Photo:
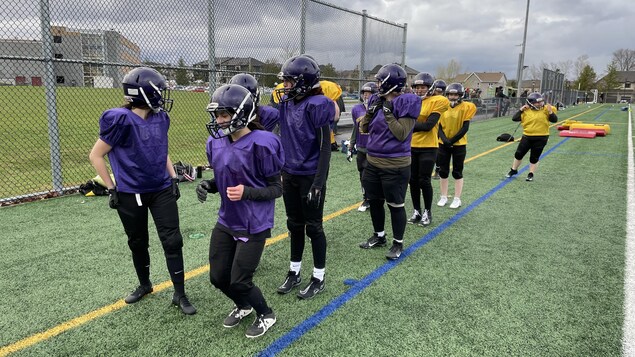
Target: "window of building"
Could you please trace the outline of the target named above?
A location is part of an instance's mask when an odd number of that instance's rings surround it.
[[[632,88],[631,87],[631,83],[628,81],[626,81],[624,87],[626,89]]]
[[[62,43],[62,36],[53,36],[53,42],[56,43]]]
[[[65,82],[65,77],[63,76],[57,76],[56,79],[56,83],[60,84],[64,84]]]
[[[59,59],[63,59],[63,54],[57,53],[55,53],[54,56],[54,58]]]

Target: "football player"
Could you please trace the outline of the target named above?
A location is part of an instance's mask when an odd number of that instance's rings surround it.
[[[446,95],[451,106],[441,115],[438,132],[439,136],[439,146],[437,160],[439,166],[440,186],[441,195],[437,205],[440,207],[446,206],[448,199],[448,180],[450,164],[450,160],[452,160],[452,175],[455,181],[455,190],[453,200],[449,207],[457,210],[461,205],[461,197],[463,185],[463,168],[466,155],[467,135],[471,118],[476,114],[476,107],[472,102],[463,102],[464,88],[460,83],[452,83],[446,87]]]
[[[417,75],[414,81],[415,91],[425,94],[422,100],[422,106],[415,125],[412,137],[412,159],[410,183],[410,193],[414,209],[413,214],[407,223],[423,226],[431,225],[431,209],[433,197],[433,190],[431,182],[431,176],[435,167],[438,147],[438,122],[441,116],[449,107],[449,100],[441,94],[445,87],[445,81],[431,81],[432,76],[427,73],[423,72]],[[424,210],[421,209],[421,194],[424,200]]]
[[[125,77],[122,82],[126,103],[123,107],[106,110],[99,120],[100,132],[89,156],[92,164],[110,192],[109,206],[117,211],[128,238],[128,246],[132,253],[132,259],[140,285],[124,299],[127,304],[135,303],[153,291],[150,275],[150,266],[148,222],[148,210],[150,210],[164,251],[168,269],[174,288],[172,303],[188,315],[195,314],[196,310],[189,301],[184,290],[184,267],[182,250],[183,242],[180,230],[177,201],[180,196],[177,176],[168,154],[168,131],[170,124],[168,113],[172,105],[166,80],[158,71],[146,67],[132,69]],[[107,154],[116,181],[111,180],[104,158]]]
[[[284,281],[276,290],[281,294],[286,294],[301,283],[300,273],[305,242],[305,231],[311,242],[314,266],[311,278],[307,285],[298,292],[297,296],[302,299],[310,299],[325,289],[326,247],[327,243],[323,228],[323,210],[331,152],[330,137],[330,126],[335,116],[335,103],[324,95],[320,86],[320,70],[317,63],[311,58],[304,55],[290,57],[283,65],[279,77],[283,82],[282,96],[279,104],[280,118],[281,140],[285,155],[285,163],[282,170],[283,184],[283,194],[290,240],[290,268]]]
[[[535,172],[542,152],[548,141],[549,135],[549,123],[556,123],[558,119],[557,116],[557,109],[553,106],[549,104],[545,104],[543,96],[539,93],[531,93],[526,97],[526,102],[512,118],[513,121],[520,122],[523,128],[523,135],[516,150],[511,168],[506,177],[512,177],[517,174],[521,161],[528,151],[530,154],[529,174],[525,180],[529,182],[533,181]]]
[[[367,249],[385,246],[388,241],[384,230],[385,220],[384,202],[386,202],[390,211],[393,237],[392,245],[385,257],[390,260],[397,260],[403,252],[403,242],[406,223],[405,198],[410,171],[411,153],[411,138],[416,119],[421,109],[421,99],[415,94],[403,94],[402,91],[406,83],[406,71],[396,63],[382,66],[375,76],[379,93],[371,95],[367,112],[359,124],[360,133],[368,133],[367,152],[367,165],[362,179],[365,192],[370,203],[370,212],[374,233],[369,239],[359,244],[360,248]]]
[[[362,87],[360,91],[360,99],[361,103],[355,105],[351,111],[352,117],[354,122],[348,149],[350,156],[354,149],[357,153],[356,161],[361,183],[362,182],[363,172],[367,165],[367,151],[366,147],[369,135],[368,133],[361,133],[359,130],[359,124],[365,115],[368,108],[368,101],[371,96],[377,92],[377,85],[373,82],[367,82]],[[369,202],[367,198],[362,184],[362,189],[363,201],[357,210],[364,213],[370,206]]]
[[[279,117],[279,111],[275,107],[264,105],[260,105],[260,94],[258,82],[251,74],[242,73],[234,76],[230,79],[229,84],[237,84],[242,86],[249,90],[253,97],[256,108],[257,117],[259,122],[264,128],[266,130],[273,133],[278,125]]]

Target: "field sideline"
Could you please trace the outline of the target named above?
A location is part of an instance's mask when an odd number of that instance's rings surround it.
[[[5,273],[0,280],[6,301],[0,308],[0,357],[13,352],[17,355],[255,355],[391,355],[621,355],[623,337],[633,336],[623,320],[629,302],[625,300],[625,278],[632,275],[624,261],[628,226],[627,197],[632,198],[632,136],[628,114],[613,105],[571,107],[559,113],[560,120],[574,117],[585,122],[610,122],[613,134],[592,140],[559,138],[554,128],[534,182],[524,182],[524,176],[505,180],[516,144],[501,144],[494,140],[501,132],[512,132],[516,125],[507,117],[474,122],[470,129],[462,209],[458,211],[433,206],[433,224],[430,228],[406,227],[406,254],[396,263],[386,263],[384,250],[361,251],[356,245],[371,234],[369,214],[355,211],[360,197],[356,169],[338,153],[333,153],[325,213],[325,229],[329,243],[326,291],[311,301],[299,301],[293,296],[279,296],[274,292],[289,267],[283,202],[277,201],[275,237],[269,240],[256,279],[280,321],[261,339],[249,342],[243,335],[248,322],[232,330],[222,328],[221,321],[231,308],[230,303],[210,286],[207,276],[207,239],[188,239],[192,233],[209,232],[215,221],[217,199],[200,205],[193,194],[194,184],[183,184],[180,205],[189,296],[200,312],[192,317],[183,316],[169,305],[171,290],[156,234],[151,239],[152,273],[156,293],[139,303],[128,307],[120,300],[136,283],[120,221],[107,207],[105,199],[74,196],[0,209],[0,226],[7,235],[0,244],[0,256]],[[311,256],[307,246],[304,266],[311,266]],[[439,182],[433,182],[436,198]]]

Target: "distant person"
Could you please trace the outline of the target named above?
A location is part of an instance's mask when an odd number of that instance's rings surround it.
[[[450,161],[452,161],[452,174],[455,184],[454,197],[449,208],[456,209],[462,206],[461,198],[464,180],[463,177],[463,168],[466,155],[467,139],[467,133],[469,129],[470,121],[476,113],[476,107],[473,103],[462,100],[464,91],[463,86],[459,83],[453,83],[447,86],[446,95],[450,104],[448,110],[443,113],[439,122],[439,147],[437,161],[439,166],[440,186],[441,195],[437,205],[441,207],[445,206],[448,201],[448,179],[450,171]]]
[[[373,94],[377,93],[378,89],[377,85],[373,82],[367,82],[362,87],[360,91],[360,99],[361,103],[357,104],[352,108],[351,112],[353,120],[353,127],[351,135],[349,147],[348,148],[349,152],[356,150],[357,153],[356,158],[357,167],[359,174],[362,191],[363,200],[357,211],[364,212],[371,206],[363,186],[363,176],[365,169],[367,166],[367,146],[369,135],[368,133],[361,133],[359,129],[359,124],[364,117],[368,109],[368,101]]]
[[[168,154],[168,132],[170,124],[169,112],[172,106],[165,78],[155,70],[144,66],[132,70],[122,79],[125,103],[123,107],[106,110],[99,120],[99,138],[91,150],[90,161],[110,192],[109,206],[117,211],[126,233],[134,267],[140,285],[124,299],[127,304],[135,303],[153,291],[150,275],[150,266],[148,220],[148,210],[152,213],[157,232],[162,245],[174,291],[172,303],[180,308],[183,313],[189,315],[195,314],[196,310],[185,294],[184,285],[183,241],[180,229],[177,201],[180,196],[178,178]],[[114,174],[115,182],[111,180],[104,158],[107,154]]]
[[[540,156],[549,139],[549,123],[556,123],[558,119],[556,114],[558,110],[549,104],[544,104],[544,99],[540,93],[532,93],[527,96],[526,102],[512,118],[513,121],[520,121],[523,128],[523,135],[516,150],[511,168],[506,177],[510,178],[517,174],[521,161],[528,151],[530,154],[529,174],[525,180],[529,182],[533,181],[538,164]]]

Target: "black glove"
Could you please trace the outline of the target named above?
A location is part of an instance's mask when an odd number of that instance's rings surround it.
[[[372,116],[378,111],[382,108],[382,103],[384,102],[382,97],[380,97],[376,99],[376,100],[369,104],[367,112]]]
[[[196,188],[196,192],[198,200],[202,203],[206,201],[207,195],[209,193],[216,193],[218,192],[212,180],[201,180]]]
[[[119,200],[118,193],[115,186],[115,188],[109,189],[109,207],[112,209],[116,209],[119,205]]]
[[[453,146],[453,144],[450,140],[446,138],[447,139],[442,139],[443,145],[448,146]]]
[[[179,179],[177,178],[172,178],[171,181],[171,190],[172,194],[175,198],[177,201],[180,197],[179,182]]]
[[[319,208],[320,205],[322,192],[320,188],[312,185],[307,195],[307,206],[315,208]]]
[[[393,110],[393,106],[392,101],[384,101],[383,104],[383,108],[384,114],[391,114]]]

